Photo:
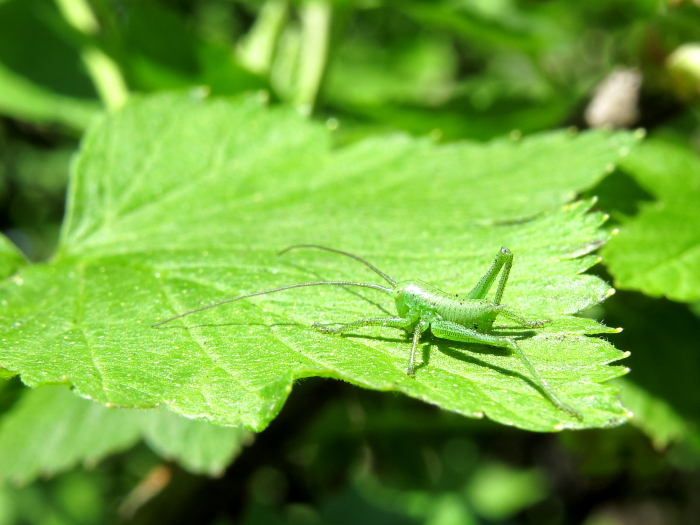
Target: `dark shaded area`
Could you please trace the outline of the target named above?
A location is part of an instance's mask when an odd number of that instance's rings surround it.
[[[611,215],[612,224],[617,224],[635,216],[640,210],[640,206],[646,203],[655,201],[655,197],[642,188],[633,177],[618,168],[594,187],[583,194],[587,198],[594,197],[598,199],[595,207]]]
[[[697,421],[700,414],[700,390],[690,385],[700,385],[700,353],[697,348],[700,337],[700,318],[693,314],[686,305],[663,299],[654,299],[640,293],[619,291],[605,303],[605,321],[611,325],[624,327],[624,331],[615,337],[615,344],[619,349],[632,351],[631,355],[624,363],[633,370],[629,380],[667,402],[691,421]]]
[[[419,517],[412,517],[392,498],[418,490],[435,499],[444,493],[463,493],[478,471],[495,460],[522,469],[537,465],[544,475],[550,492],[546,498],[515,516],[519,523],[581,523],[593,509],[604,508],[612,502],[639,503],[651,500],[672,502],[679,514],[694,523],[692,488],[700,481],[697,475],[670,468],[661,452],[655,451],[643,435],[629,425],[616,429],[565,433],[559,436],[527,433],[503,428],[488,421],[466,419],[404,397],[363,390],[337,381],[310,378],[297,385],[280,415],[243,453],[221,479],[206,481],[181,471],[177,472],[168,488],[142,508],[132,523],[211,523],[224,518],[234,523],[295,523],[305,515],[313,523],[379,523],[412,524],[425,522]]]
[[[14,242],[31,261],[47,260],[53,253],[57,242],[60,224],[63,219],[70,161],[78,144],[74,138],[62,136],[55,130],[29,125],[9,119],[0,119],[0,231]]]
[[[92,99],[96,98],[96,92],[81,62],[79,53],[75,46],[75,41],[80,39],[58,15],[57,8],[50,2],[29,0],[4,2],[0,6],[0,64],[43,87],[67,96]]]

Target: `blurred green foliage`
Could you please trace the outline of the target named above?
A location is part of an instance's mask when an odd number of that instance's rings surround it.
[[[697,350],[700,337],[698,167],[700,160],[700,80],[693,46],[700,43],[700,7],[693,0],[433,0],[270,0],[266,2],[223,0],[5,0],[0,1],[0,211],[2,276],[11,279],[18,268],[42,268],[56,253],[72,159],[85,130],[105,112],[115,112],[128,98],[175,90],[201,98],[256,92],[275,106],[291,107],[328,128],[337,151],[364,139],[403,131],[439,143],[516,140],[539,131],[587,126],[590,101],[602,102],[613,122],[616,109],[631,106],[650,139],[602,177],[576,187],[566,199],[597,196],[597,209],[610,215],[609,230],[619,230],[592,271],[621,291],[583,314],[625,331],[607,336],[618,349],[632,353],[624,363],[632,372],[619,381],[621,402],[637,416],[617,429],[538,434],[462,417],[407,397],[362,389],[327,378],[299,379],[283,409],[266,430],[249,439],[236,431],[167,415],[159,427],[151,418],[136,423],[132,410],[103,408],[55,386],[31,391],[7,370],[0,371],[0,466],[29,454],[36,461],[50,450],[65,450],[64,462],[43,467],[44,479],[28,473],[22,486],[5,479],[0,486],[0,525],[77,523],[414,524],[700,524],[697,493],[700,482],[700,363]],[[642,80],[640,89],[621,84],[606,92],[600,83],[622,69]],[[60,401],[87,418],[84,423],[50,422]],[[90,442],[91,430],[112,428],[105,421],[124,417],[112,441]],[[67,428],[91,446],[92,456],[78,447]],[[231,460],[219,479],[199,474],[219,472]],[[440,181],[430,172],[426,188]],[[532,158],[545,169],[549,158]],[[14,462],[27,470],[32,461]],[[228,459],[245,444],[236,460]]]

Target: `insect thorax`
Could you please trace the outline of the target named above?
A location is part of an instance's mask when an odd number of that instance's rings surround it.
[[[481,332],[488,331],[491,327],[501,307],[482,299],[469,299],[445,292],[423,281],[417,280],[412,280],[396,284],[394,295],[398,314],[403,317],[418,317],[425,318],[434,315],[442,319],[456,323]]]

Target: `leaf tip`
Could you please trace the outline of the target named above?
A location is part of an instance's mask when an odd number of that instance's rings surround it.
[[[631,352],[629,351],[624,351],[622,357],[623,359],[629,357],[631,354]],[[632,371],[628,368],[626,368],[626,370],[627,372]]]

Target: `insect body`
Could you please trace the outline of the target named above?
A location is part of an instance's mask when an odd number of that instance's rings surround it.
[[[579,412],[561,401],[552,390],[517,344],[514,338],[492,333],[493,323],[499,315],[516,322],[520,326],[528,328],[540,328],[551,321],[547,320],[528,321],[507,309],[501,301],[513,262],[513,256],[508,248],[501,248],[490,268],[473,289],[464,297],[446,293],[421,280],[412,280],[398,283],[368,262],[354,254],[317,245],[296,245],[283,250],[280,255],[294,249],[303,248],[319,249],[347,256],[364,264],[388,282],[391,288],[375,284],[344,281],[324,281],[301,283],[231,298],[189,311],[153,325],[155,327],[192,313],[237,300],[300,287],[326,285],[367,287],[380,290],[392,296],[396,304],[397,316],[361,319],[335,327],[315,323],[314,327],[325,333],[338,334],[366,326],[380,326],[403,329],[413,337],[407,372],[412,377],[415,372],[415,352],[421,336],[429,328],[434,336],[453,341],[481,344],[509,349],[518,356],[543,394],[557,407],[582,420]],[[493,301],[485,298],[499,274],[501,273]]]

